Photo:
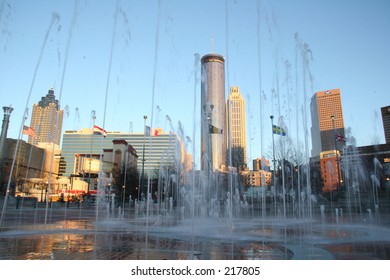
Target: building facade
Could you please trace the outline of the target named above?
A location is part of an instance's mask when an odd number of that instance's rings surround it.
[[[52,143],[43,145],[41,144],[37,146],[24,142],[26,141],[13,139],[8,138],[5,143],[4,166],[2,172],[3,175],[0,179],[0,193],[4,193],[6,183],[11,176],[11,186],[10,193],[14,195],[36,197],[40,201],[44,201],[46,196],[57,192],[61,185],[68,183],[57,180],[58,176],[59,156],[60,151],[57,145]],[[11,170],[16,149],[18,149],[15,161],[15,167],[11,175]]]
[[[134,148],[134,152],[138,155],[137,168],[141,174],[143,168],[146,175],[151,174],[151,177],[157,177],[161,164],[165,165],[176,166],[185,163],[186,158],[182,143],[176,135],[163,132],[157,136],[146,136],[145,138],[143,133],[136,133],[108,132],[104,138],[102,134],[95,133],[89,128],[76,131],[65,131],[63,135],[61,160],[59,174],[61,176],[69,177],[73,174],[79,175],[80,171],[77,166],[77,156],[82,155],[87,158],[91,155],[92,159],[99,160],[100,155],[103,155],[103,151],[113,149],[113,142],[118,140],[125,141]],[[91,160],[96,173],[98,172],[95,162]],[[108,162],[103,159],[103,163]],[[112,162],[112,159],[108,160]]]
[[[47,95],[41,98],[41,99],[38,103],[33,105],[30,127],[34,130],[34,135],[29,135],[28,143],[35,145],[42,142],[47,143],[52,143],[60,145],[63,118],[64,110],[60,109],[59,106],[58,100],[55,99],[54,90],[50,89]]]
[[[345,145],[345,137],[343,116],[340,89],[331,89],[333,90],[328,90],[316,92],[311,99],[311,104],[310,102],[312,126],[311,128],[312,146],[312,151],[311,156],[319,164],[319,168],[322,180],[322,191],[326,193],[331,193],[340,189],[342,185],[342,169],[340,157],[340,153]]]
[[[270,164],[269,160],[268,160],[264,158],[257,158],[253,160],[253,169],[254,171],[258,171],[262,170],[268,172],[270,172]]]
[[[271,186],[272,180],[272,173],[270,170],[269,160],[268,160],[264,158],[257,158],[253,160],[253,170],[249,170],[249,168],[246,168],[242,170],[241,169],[239,173],[240,175],[241,181],[244,187],[267,187]]]
[[[382,119],[384,131],[385,139],[386,144],[390,144],[390,106],[384,106],[386,107],[382,107],[381,110]]]
[[[201,73],[202,77],[201,90],[201,169],[204,170],[221,171],[226,170],[226,155],[227,151],[226,136],[226,116],[225,93],[225,60],[222,55],[216,54],[207,54],[202,57],[201,62]]]
[[[345,180],[344,184],[346,188],[351,187],[355,192],[355,196],[359,195],[362,200],[365,200],[364,203],[375,209],[374,203],[382,207],[377,199],[383,197],[387,202],[390,194],[390,144],[378,144],[380,145],[360,146],[362,147],[348,146],[344,150],[341,156],[341,164]]]
[[[227,138],[231,150],[229,156],[231,156],[231,162],[230,164],[238,169],[242,166],[247,165],[247,158],[246,135],[246,112],[245,101],[243,97],[240,92],[239,87],[235,86],[230,88],[230,93],[228,99],[226,103],[227,113],[227,118],[228,122],[227,125],[228,129]]]
[[[311,99],[310,107],[311,109],[311,117],[312,125],[311,129],[312,147],[311,156],[314,157],[319,156],[321,152],[332,150],[341,150],[344,144],[343,141],[336,141],[335,137],[339,134],[341,138],[344,137],[344,125],[342,107],[340,89],[333,89],[324,91],[316,92]]]
[[[326,193],[331,192],[337,190],[341,187],[342,181],[341,159],[339,150],[336,155],[335,150],[331,150],[329,151],[325,151],[320,153],[319,161],[322,180],[322,191]]]

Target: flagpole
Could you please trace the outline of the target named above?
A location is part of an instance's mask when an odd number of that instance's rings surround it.
[[[27,183],[29,172],[31,161],[32,155],[33,145],[30,145],[29,157],[27,167],[25,179],[24,186],[28,185]],[[27,112],[25,118],[26,120],[27,118]],[[22,134],[22,140],[23,138],[23,132]]]
[[[96,113],[94,109],[91,113],[92,115],[92,119],[93,123],[92,126],[91,143],[90,155],[89,162],[89,170],[87,191],[87,195],[89,195],[91,180],[91,169],[92,153],[93,149],[94,133],[95,123],[96,117]]]
[[[142,162],[141,179],[141,183],[138,192],[138,202],[140,198],[140,190],[142,187],[142,194],[144,190],[144,172],[145,154],[145,146],[146,128],[146,122],[147,116],[145,115],[143,116],[144,120],[144,128],[143,145],[143,151]],[[147,195],[149,194],[146,194],[146,199],[148,198]]]
[[[214,128],[212,125],[212,111],[215,105],[209,104],[206,105],[203,105],[203,110],[204,108],[207,124],[207,138],[206,153],[208,157],[208,171],[214,171],[212,142],[212,135],[214,132]]]
[[[273,159],[274,169],[273,180],[274,196],[274,200],[275,212],[274,214],[276,218],[276,188],[275,184],[276,170],[275,150],[274,139],[273,120],[274,116],[272,115],[270,116],[271,122],[272,136],[273,154]]]

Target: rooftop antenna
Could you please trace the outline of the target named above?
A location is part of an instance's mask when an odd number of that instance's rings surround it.
[[[214,53],[214,35],[212,32],[211,45],[211,53]]]

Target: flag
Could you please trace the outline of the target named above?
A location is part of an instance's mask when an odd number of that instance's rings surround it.
[[[34,129],[30,127],[24,125],[23,128],[23,134],[33,137],[34,135]]]
[[[210,124],[209,127],[209,133],[214,134],[223,134],[223,129],[220,129]]]
[[[103,135],[105,138],[107,134],[107,131],[100,127],[96,125],[94,125],[94,132],[96,132]]]
[[[274,125],[273,126],[273,134],[277,134],[282,136],[286,136],[287,135],[285,130],[282,128],[278,126]]]
[[[335,140],[341,142],[346,142],[346,141],[345,137],[341,134],[336,132],[335,135]]]
[[[151,128],[148,126],[146,126],[145,129],[145,135],[147,136],[151,136]]]
[[[160,128],[153,128],[152,131],[152,136],[157,136],[161,135],[162,131],[162,129]]]

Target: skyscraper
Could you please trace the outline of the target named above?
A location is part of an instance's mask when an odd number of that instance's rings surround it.
[[[381,112],[383,125],[385,137],[386,144],[390,144],[390,106],[386,106],[381,108]]]
[[[245,101],[243,97],[240,93],[239,87],[235,86],[230,87],[230,93],[228,99],[226,103],[227,111],[228,130],[227,137],[230,142],[230,147],[231,151],[228,155],[232,157],[231,165],[239,169],[239,167],[247,164],[246,134],[246,116]]]
[[[324,91],[316,92],[311,99],[311,105],[310,103],[312,125],[311,129],[312,145],[312,157],[319,156],[321,152],[332,150],[340,150],[344,143],[342,141],[336,141],[335,137],[340,136],[340,140],[345,136],[344,131],[344,127],[342,107],[341,100],[340,89],[333,89]]]
[[[226,169],[226,133],[225,129],[226,121],[225,90],[225,69],[224,65],[225,61],[222,55],[212,53],[203,56],[201,60],[202,77],[201,90],[201,169],[206,170],[210,169],[214,171]]]
[[[46,96],[42,97],[38,104],[33,104],[32,115],[30,125],[31,128],[34,129],[34,135],[29,137],[28,143],[36,145],[41,142],[52,143],[59,145],[60,144],[62,127],[63,117],[64,110],[60,109],[59,108],[58,100],[55,99],[54,90],[51,88]]]
[[[338,89],[333,89],[324,91],[316,92],[311,99],[311,113],[312,125],[311,129],[312,143],[312,157],[319,157],[319,161],[323,186],[322,190],[325,192],[329,192],[332,198],[332,192],[341,189],[342,174],[339,157],[340,151],[345,144],[343,115],[342,110],[340,90]]]

